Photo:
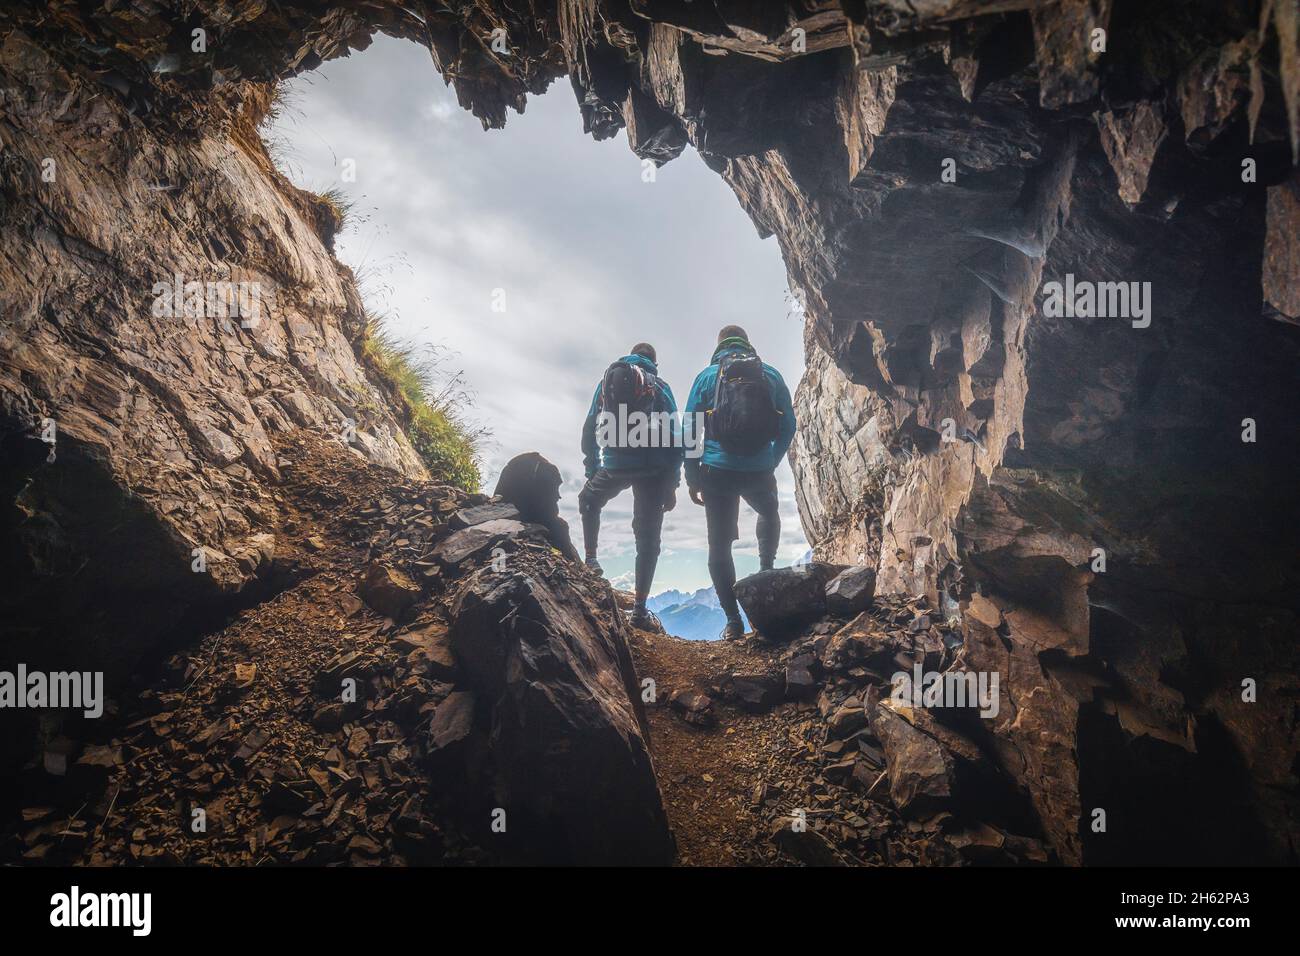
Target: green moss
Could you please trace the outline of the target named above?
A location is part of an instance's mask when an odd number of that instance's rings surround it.
[[[477,491],[481,480],[478,457],[478,443],[485,433],[467,424],[457,412],[467,401],[459,375],[448,377],[441,374],[438,350],[434,347],[418,350],[397,340],[385,329],[383,316],[368,316],[362,346],[363,359],[382,385],[403,407],[407,436],[434,478],[472,492]]]

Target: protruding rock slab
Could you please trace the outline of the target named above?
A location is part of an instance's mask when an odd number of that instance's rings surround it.
[[[820,619],[826,612],[826,584],[838,570],[837,566],[815,562],[802,566],[761,571],[736,582],[735,589],[736,597],[758,633],[768,640],[788,640],[797,634],[800,629]]]
[[[504,501],[496,501],[463,509],[454,513],[449,522],[450,526],[455,530],[459,530],[497,520],[520,520],[520,513],[514,504]]]
[[[673,861],[674,847],[648,748],[648,734],[631,657],[608,590],[598,598],[560,575],[520,569],[505,573],[485,567],[466,578],[454,607],[451,643],[469,683],[491,708],[491,744],[500,806],[508,813],[510,836],[551,863],[615,865],[664,865]]]
[[[899,811],[911,815],[921,815],[948,807],[955,792],[954,769],[951,758],[937,740],[916,728],[904,718],[887,707],[877,707],[870,726],[884,747],[891,796]]]
[[[474,722],[475,698],[473,693],[457,691],[451,694],[437,706],[429,726],[430,751],[436,756],[450,755],[465,744],[472,734]]]
[[[1100,85],[1096,69],[1100,54],[1092,45],[1093,31],[1108,27],[1111,0],[1056,0],[1031,7],[1030,13],[1033,26],[1039,76],[1041,106],[1051,109],[1085,101],[1096,95]]]
[[[465,528],[450,535],[433,550],[432,558],[445,568],[454,568],[481,554],[494,544],[525,532],[528,526],[518,521],[504,518],[494,518]],[[487,508],[494,506],[481,506]],[[469,511],[478,509],[465,509]]]
[[[874,568],[864,565],[859,565],[845,570],[834,577],[826,587],[825,594],[827,609],[830,613],[845,617],[851,617],[866,610],[871,604],[875,591],[876,576]]]

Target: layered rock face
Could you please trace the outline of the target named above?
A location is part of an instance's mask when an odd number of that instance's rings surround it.
[[[83,471],[154,535],[181,537],[162,490],[136,494],[130,466],[157,482],[169,447],[211,483],[268,473],[251,418],[268,423],[260,397],[297,422],[282,390],[323,414],[352,373],[346,351],[350,287],[330,260],[300,261],[319,245],[274,180],[239,136],[239,91],[366,45],[376,29],[424,43],[465,107],[493,127],[554,79],[568,74],[589,132],[601,140],[624,128],[637,155],[660,164],[692,144],[730,186],[763,235],[776,235],[807,316],[808,372],[796,398],[800,429],[793,456],[804,525],[821,558],[875,565],[877,593],[918,592],[964,623],[967,666],[1001,672],[1008,699],[984,741],[1025,790],[1062,861],[1293,859],[1296,853],[1295,656],[1300,429],[1290,411],[1297,356],[1297,144],[1300,140],[1300,72],[1295,4],[992,0],[667,4],[570,0],[552,6],[250,3],[173,6],[19,6],[4,14],[6,72],[6,162],[27,178],[6,177],[6,272],[21,283],[25,334],[3,344],[5,415],[28,428],[65,379],[21,355],[40,341],[49,360],[86,370],[71,435],[102,451]],[[284,336],[260,350],[246,333],[192,332],[158,348],[205,384],[148,372],[103,286],[67,279],[52,293],[60,262],[109,274],[141,256],[138,297],[192,257],[251,268],[296,290],[325,290],[334,338],[318,312],[282,315]],[[103,156],[95,172],[64,156],[100,209],[82,208],[38,180],[50,135]],[[174,228],[175,199],[151,214],[147,186],[201,190],[215,205]],[[365,427],[370,456],[408,469],[414,463],[381,411]],[[241,496],[223,494],[212,527],[236,537]],[[129,420],[150,434],[109,442],[97,423]],[[192,30],[208,30],[208,53],[191,51]],[[146,399],[157,414],[110,411]],[[92,526],[82,537],[103,543],[109,527]],[[138,183],[113,179],[119,168],[138,169]],[[100,223],[110,210],[137,231]],[[73,553],[47,535],[46,553]]]
[[[255,126],[269,105],[267,89],[235,83],[203,95],[161,97],[119,72],[90,73],[10,24],[0,42],[0,221],[0,414],[6,451],[3,469],[6,660],[55,660],[73,644],[84,652],[87,633],[100,635],[83,665],[116,670],[194,603],[241,590],[274,555],[268,488],[280,479],[271,435],[305,428],[340,438],[367,460],[413,477],[426,474],[389,401],[368,382],[354,348],[365,318],[351,274],[332,257],[330,210],[276,175]],[[42,625],[41,637],[28,639],[28,621]],[[200,548],[206,573],[192,573]]]

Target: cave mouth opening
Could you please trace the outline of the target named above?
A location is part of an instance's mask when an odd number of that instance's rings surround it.
[[[276,88],[273,110],[259,127],[279,170],[343,218],[328,217],[326,240],[358,276],[367,317],[379,321],[385,333],[422,349],[444,349],[442,368],[457,368],[456,391],[473,407],[458,417],[491,433],[481,444],[483,488],[490,490],[506,460],[524,451],[538,451],[562,469],[562,513],[577,529],[576,501],[584,476],[578,440],[594,388],[609,363],[643,340],[656,347],[659,375],[683,409],[695,374],[707,364],[720,326],[740,323],[766,362],[782,371],[792,392],[803,371],[802,304],[789,287],[777,244],[756,238],[751,222],[694,147],[679,145],[665,165],[633,154],[621,133],[593,144],[564,88],[537,95],[501,131],[486,131],[441,87],[420,45],[381,36],[362,54],[330,61]],[[663,547],[652,596],[664,610],[688,599],[666,623],[672,633],[695,639],[716,639],[724,621],[709,593],[702,515],[681,490],[676,508],[665,515]],[[630,590],[634,552],[629,491],[610,502],[601,523],[601,560],[610,579]],[[782,525],[778,562],[791,563],[807,554],[790,468],[783,463],[777,469]],[[739,576],[758,568],[757,545],[748,534],[735,548]]]
[[[255,514],[258,479],[275,473],[276,461],[247,424],[261,416],[291,428],[365,385],[347,341],[312,324],[311,309],[286,303],[286,324],[300,340],[267,352],[169,366],[167,349],[122,321],[121,276],[87,283],[84,271],[114,262],[133,291],[155,278],[157,237],[175,235],[153,207],[114,184],[86,195],[120,197],[114,236],[59,183],[35,184],[47,162],[97,185],[105,169],[131,169],[147,193],[176,194],[203,211],[181,224],[202,259],[259,253],[329,291],[331,317],[364,320],[348,278],[335,282],[333,262],[286,248],[280,220],[246,208],[265,196],[219,128],[230,80],[282,75],[331,63],[379,30],[417,40],[486,125],[500,125],[507,109],[569,72],[585,130],[600,140],[625,125],[635,150],[655,158],[683,148],[688,138],[762,231],[777,236],[794,281],[805,292],[807,331],[806,415],[795,464],[801,522],[824,555],[879,565],[881,589],[931,595],[956,558],[970,578],[961,596],[976,601],[988,632],[971,642],[969,664],[1010,667],[1021,724],[995,732],[1064,860],[1079,861],[1083,800],[1092,792],[1158,825],[1160,814],[1104,787],[1118,782],[1110,760],[1126,747],[1142,751],[1142,719],[1096,721],[1043,645],[1067,660],[1082,658],[1130,692],[1140,708],[1199,718],[1206,767],[1223,769],[1232,783],[1220,792],[1258,807],[1274,859],[1295,859],[1294,747],[1297,420],[1289,413],[1299,342],[1294,237],[1298,220],[1294,65],[1280,54],[1286,5],[1124,4],[1110,25],[1112,47],[1097,58],[1073,45],[1081,25],[1056,19],[1067,4],[953,22],[880,22],[870,10],[834,12],[805,31],[808,55],[790,56],[789,25],[734,13],[756,32],[745,35],[705,9],[664,8],[665,23],[613,7],[558,23],[549,13],[510,20],[508,56],[493,56],[496,13],[481,5],[424,19],[408,10],[366,9],[381,23],[276,4],[273,25],[232,23],[219,71],[211,58],[172,58],[183,24],[123,44],[67,43],[33,18],[22,23],[41,43],[9,34],[4,45],[7,106],[20,118],[0,168],[10,257],[45,270],[13,278],[25,338],[41,361],[25,362],[4,411],[25,420],[65,394],[61,372],[75,368],[94,417],[74,423],[66,444],[91,449],[104,473],[157,507],[157,525],[175,526],[157,464],[188,457],[188,466],[222,493],[213,532],[239,537]],[[1103,581],[1129,576],[1115,613],[1143,622],[1130,641],[1103,639],[1112,622],[1044,621],[1062,594],[1017,601],[1036,582],[1018,571],[1045,557]],[[1145,327],[1038,310],[1037,290],[1046,282],[1151,282],[1155,303]],[[549,290],[555,315],[604,314],[620,296],[592,294],[583,282]],[[382,408],[368,424],[377,462],[409,467]],[[155,414],[122,373],[136,362],[169,374]],[[286,360],[288,382],[252,389],[226,371]],[[503,231],[479,222],[448,260],[492,244]],[[522,175],[524,206],[564,179]],[[1174,762],[1150,789],[1205,779]],[[59,64],[95,92],[86,102],[69,95]],[[483,280],[466,297],[469,314],[486,316]],[[333,242],[339,208],[317,218],[325,242]],[[1111,556],[1107,572],[1083,572],[1098,547]],[[1264,695],[1244,708],[1243,679],[1259,682]],[[102,587],[129,575],[109,560]],[[115,19],[87,28],[87,36],[119,27]],[[530,322],[555,339],[564,326]]]

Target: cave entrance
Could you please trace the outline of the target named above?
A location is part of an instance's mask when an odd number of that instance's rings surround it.
[[[482,487],[489,492],[506,460],[534,449],[558,465],[564,478],[562,512],[577,535],[576,497],[584,481],[580,434],[594,388],[608,365],[642,341],[655,345],[660,373],[684,407],[695,374],[708,364],[721,325],[744,325],[764,359],[781,370],[792,390],[804,370],[802,315],[774,240],[761,240],[728,188],[691,147],[662,168],[631,153],[624,133],[594,144],[565,84],[531,99],[503,130],[484,132],[432,70],[426,50],[408,42],[377,35],[372,48],[283,83],[262,130],[275,162],[294,184],[315,194],[339,217],[329,231],[338,258],[354,269],[369,315],[390,338],[410,345],[418,356],[434,356],[434,392],[478,441]],[[690,614],[664,622],[671,632],[691,638],[716,638],[725,619],[709,601],[703,510],[690,503],[682,487],[675,510],[664,516],[663,547],[653,593],[660,608],[695,600]],[[601,530],[601,563],[615,584],[630,591],[634,559],[630,490],[605,507]],[[806,553],[789,464],[778,467],[783,529],[778,561],[787,564]],[[734,549],[739,576],[758,569],[751,520],[742,519],[746,533]]]

